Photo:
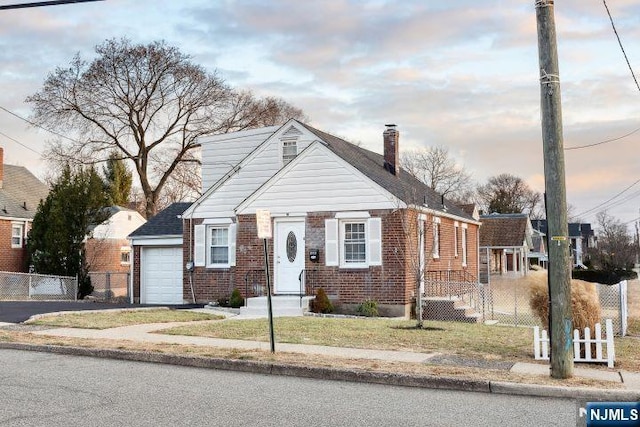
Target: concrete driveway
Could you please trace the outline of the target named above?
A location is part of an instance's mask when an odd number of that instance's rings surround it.
[[[99,310],[121,308],[160,307],[155,305],[128,304],[124,303],[120,304],[110,303],[62,301],[0,301],[0,322],[13,323],[20,323],[26,321],[32,316],[38,314],[66,311]],[[167,306],[178,309],[202,307],[204,305],[180,305],[176,306]]]

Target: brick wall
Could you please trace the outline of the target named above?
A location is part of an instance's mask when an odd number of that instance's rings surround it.
[[[121,262],[121,248],[129,245],[129,241],[126,239],[88,239],[86,243],[86,258],[91,272],[128,272],[130,268],[128,264],[123,265]]]
[[[203,303],[214,302],[221,298],[228,298],[237,282],[236,267],[226,268],[217,268],[195,267],[193,272],[189,272],[184,269],[183,274],[184,281],[183,292],[184,299],[188,301],[192,301],[191,288],[192,284],[197,303],[198,302]],[[183,228],[183,255],[184,265],[193,258],[193,232],[189,230],[189,221],[185,221]],[[201,219],[193,219],[193,226],[198,225],[204,221]]]
[[[383,262],[381,266],[372,266],[368,268],[343,268],[325,265],[325,219],[334,218],[335,212],[321,212],[309,213],[305,218],[305,262],[307,293],[311,294],[321,287],[343,304],[358,304],[367,299],[373,299],[384,305],[409,307],[415,295],[419,259],[418,242],[418,213],[413,210],[373,210],[368,214],[382,219],[382,246]],[[245,297],[253,295],[245,287],[245,277],[253,271],[264,271],[263,241],[257,238],[255,215],[242,215],[237,218],[236,267],[221,269],[196,267],[191,277],[198,302],[206,302],[228,297],[235,286]],[[458,228],[458,256],[454,250],[454,219],[440,218],[440,258],[432,258],[433,240],[432,217],[428,215],[425,224],[425,260],[428,271],[467,270],[474,278],[477,274],[477,251],[478,229],[476,225],[468,224],[467,255],[468,261],[466,266],[462,266],[462,223]],[[190,259],[193,244],[187,223],[185,225],[183,252],[185,262]],[[190,300],[190,272],[184,271],[184,298]],[[269,239],[268,244],[271,278],[273,284],[273,239]],[[309,249],[320,249],[320,257],[318,262],[309,261]],[[194,225],[203,221],[194,219]]]
[[[132,276],[133,284],[133,299],[134,303],[140,303],[140,294],[141,262],[140,264],[141,256],[141,246],[133,246],[132,248],[131,261],[134,263],[133,268],[133,278]]]
[[[26,264],[27,255],[25,243],[26,245],[24,238],[22,248],[12,248],[11,240],[12,234],[12,221],[0,220],[0,271],[23,272],[28,272],[28,267]]]

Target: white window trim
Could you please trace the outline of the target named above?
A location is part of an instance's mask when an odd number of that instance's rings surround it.
[[[23,223],[12,223],[11,230],[11,248],[17,249],[23,247],[25,239],[24,240],[25,228],[25,224]],[[13,240],[14,238],[15,237],[19,237],[19,244],[14,244]],[[19,236],[14,236],[14,232],[15,228],[19,230]]]
[[[339,248],[340,268],[369,268],[369,259],[370,255],[368,247],[369,237],[368,226],[368,222],[367,218],[356,219],[357,218],[345,219],[339,220]],[[365,257],[365,261],[360,263],[346,262],[345,255],[345,228],[346,224],[364,224],[364,239]]]
[[[456,259],[459,255],[459,251],[458,248],[459,242],[458,238],[459,230],[459,222],[455,220],[454,225],[454,256]]]
[[[231,248],[230,239],[229,225],[221,224],[207,224],[206,228],[205,237],[205,248],[206,264],[206,268],[217,269],[227,269],[231,267],[231,263],[230,262],[231,258],[230,249]],[[213,263],[211,258],[211,229],[227,229],[227,263]]]
[[[467,249],[468,241],[468,226],[465,222],[462,225],[462,266],[466,268],[468,261],[468,247]]]
[[[121,265],[130,265],[131,263],[131,251],[132,253],[131,247],[127,246],[122,246],[120,250],[121,257],[120,262]],[[122,254],[124,253],[128,253],[129,255],[129,261],[123,261],[122,258]]]
[[[280,139],[281,143],[279,144],[280,148],[280,154],[281,168],[292,162],[297,157],[300,152],[298,145],[299,139],[299,135],[294,136],[284,136]],[[296,153],[292,157],[285,161],[284,147],[285,143],[293,143],[296,149]]]
[[[337,219],[353,219],[366,221],[370,216],[371,215],[367,212],[359,211],[350,211],[345,212],[337,212],[334,217]]]
[[[441,218],[437,217],[433,217],[433,234],[432,251],[432,255],[434,259],[440,258],[441,229],[440,231]]]

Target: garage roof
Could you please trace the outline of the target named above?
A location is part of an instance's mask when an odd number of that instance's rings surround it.
[[[187,202],[180,202],[172,204],[147,221],[146,223],[131,233],[128,237],[130,238],[154,236],[178,236],[182,237],[183,233],[183,224],[180,215],[193,203]]]

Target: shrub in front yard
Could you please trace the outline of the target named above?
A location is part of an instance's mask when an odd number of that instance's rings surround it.
[[[315,297],[310,303],[310,307],[312,312],[317,313],[331,313],[335,310],[325,291],[323,288],[319,288],[316,293]]]
[[[239,308],[244,305],[244,299],[241,295],[240,291],[236,288],[234,288],[229,299],[229,305],[233,308]]]
[[[357,306],[357,310],[356,310],[358,314],[368,317],[377,317],[379,314],[378,309],[378,305],[377,301],[373,300],[366,300]]]

